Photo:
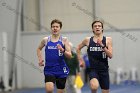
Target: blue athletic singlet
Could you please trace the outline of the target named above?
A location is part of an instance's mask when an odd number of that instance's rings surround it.
[[[108,70],[109,66],[108,65],[108,58],[106,54],[102,48],[102,47],[98,45],[98,44],[93,41],[93,37],[90,38],[89,46],[87,50],[89,60],[90,64],[90,68],[92,69],[101,70]],[[106,38],[107,37],[103,36],[103,40],[102,41],[105,46],[106,46]]]
[[[67,77],[67,76],[69,72],[69,70],[64,60],[64,54],[57,49],[57,44],[60,44],[64,49],[64,46],[62,42],[62,36],[60,36],[59,40],[56,42],[52,42],[51,39],[51,35],[50,37],[49,35],[48,40],[45,46],[45,61],[44,74],[47,75],[52,75],[59,78]]]

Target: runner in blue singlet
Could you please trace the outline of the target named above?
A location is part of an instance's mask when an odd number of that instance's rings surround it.
[[[45,65],[44,69],[45,83],[46,92],[49,93],[53,93],[54,91],[54,85],[56,84],[57,89],[57,93],[63,93],[65,87],[66,79],[67,75],[68,77],[69,71],[69,70],[64,60],[64,56],[68,58],[71,58],[72,56],[70,47],[69,42],[67,38],[60,35],[60,31],[62,27],[62,22],[56,19],[52,21],[51,24],[52,35],[47,37],[44,37],[41,42],[38,48],[37,49],[37,54],[39,61],[39,66],[44,66],[44,61],[42,55],[42,50],[44,46],[45,48]]]

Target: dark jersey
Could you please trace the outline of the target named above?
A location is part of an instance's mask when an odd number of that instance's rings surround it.
[[[90,64],[90,68],[92,69],[99,70],[108,70],[109,66],[108,65],[108,58],[106,54],[102,48],[102,47],[98,45],[98,44],[93,41],[93,37],[90,38],[89,46],[87,50],[89,60]],[[106,47],[106,38],[104,35],[103,38],[102,42]]]

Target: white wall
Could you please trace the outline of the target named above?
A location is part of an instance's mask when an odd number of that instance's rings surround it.
[[[2,50],[2,46],[3,48],[2,43],[2,33],[0,31],[0,65],[1,63],[0,68],[0,78],[2,76],[3,72],[3,65],[2,67],[3,63]]]
[[[0,24],[0,31],[3,32],[7,32],[7,45],[9,45],[5,48],[9,51],[13,53],[15,53],[16,41],[16,35],[17,29],[18,23],[17,25],[18,17],[19,15],[20,17],[20,13],[18,9],[19,9],[19,1],[21,0],[0,0],[0,21],[1,19]],[[13,70],[14,62],[14,58],[12,54],[11,56],[8,52],[8,63],[9,67],[8,65],[9,71],[8,69],[9,73],[8,74],[9,76],[7,81],[9,81],[9,77],[13,76],[12,75],[11,71]],[[1,54],[0,57],[2,57]],[[1,46],[0,48],[2,49]],[[1,43],[3,43],[2,41]],[[7,87],[6,88],[7,90]]]
[[[40,26],[39,23],[40,25],[39,14],[39,1],[41,0],[23,0],[23,15],[24,13],[23,20],[24,30],[27,31],[39,31],[40,30]]]
[[[82,12],[88,10],[89,12],[94,13],[94,4],[93,0],[79,0],[81,1],[77,0],[61,0],[61,2],[57,0],[45,0],[44,3],[44,24],[46,27],[50,27],[50,22],[54,19],[58,19],[62,20],[64,27],[63,25],[63,30],[66,31],[77,31],[86,30],[84,29],[89,30],[90,26],[87,24],[91,24],[91,23],[93,19],[94,18]],[[83,10],[84,9],[86,10]]]
[[[88,24],[92,22],[93,19],[92,14],[94,14],[94,1],[92,0],[86,0],[88,1],[82,0],[62,0],[61,1],[55,0],[23,0],[24,4],[23,6],[25,7],[23,8],[24,14],[24,30],[27,31],[37,31],[41,30],[42,31],[47,31],[49,27],[50,29],[50,25],[49,23],[54,19],[58,19],[62,21],[63,23],[63,27],[64,31],[79,31],[84,29],[88,30],[90,26]],[[91,15],[90,16],[82,12],[84,12],[88,13],[89,11]],[[41,27],[40,25],[41,23]],[[88,12],[87,11],[88,9]],[[39,14],[40,13],[42,14]],[[85,20],[82,20],[83,19]]]
[[[140,0],[134,0],[136,1],[128,0],[95,0],[96,4],[95,3],[96,7],[96,16],[97,16],[104,19],[106,21],[113,25],[114,25],[118,28],[123,29],[131,28],[129,29],[134,28],[139,28],[140,22],[139,20],[138,22],[140,14],[139,10],[140,12],[140,7],[138,7],[140,2]]]

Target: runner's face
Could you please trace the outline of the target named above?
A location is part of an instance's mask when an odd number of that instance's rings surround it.
[[[53,24],[52,24],[51,28],[53,36],[54,35],[56,35],[60,33],[61,27],[60,29],[60,24],[56,23],[55,23]]]
[[[93,26],[93,30],[94,34],[101,34],[103,31],[102,24],[100,22],[96,22]]]

